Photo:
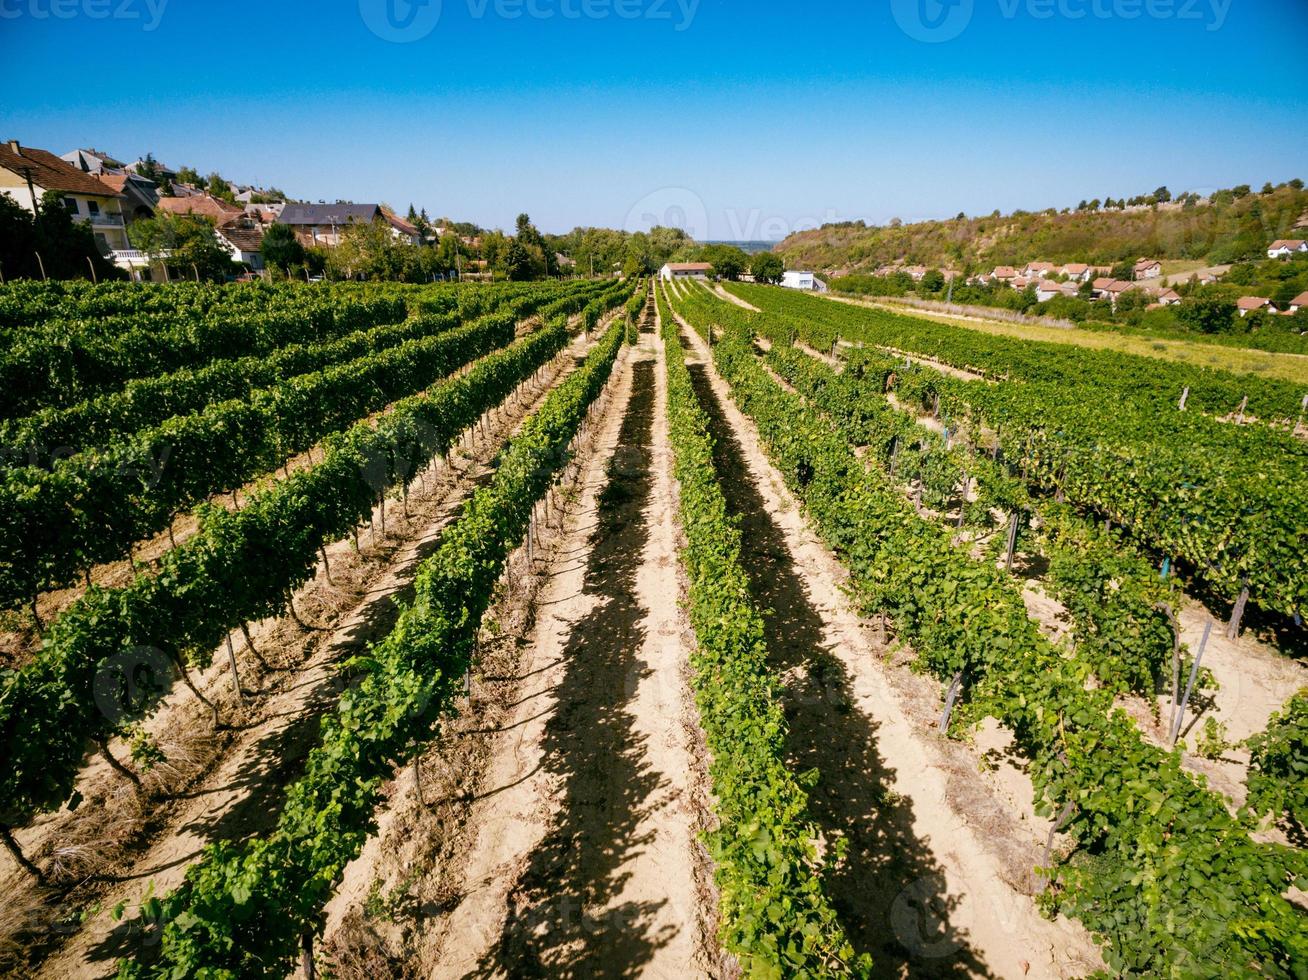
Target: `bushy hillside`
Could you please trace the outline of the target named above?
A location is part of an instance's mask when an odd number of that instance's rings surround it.
[[[876,227],[859,222],[829,225],[817,230],[794,234],[776,247],[789,266],[836,274],[869,269],[902,260],[912,264],[978,270],[1039,260],[1061,263],[1079,261],[1105,265],[1142,257],[1195,260],[1223,264],[1261,257],[1272,240],[1285,237],[1308,237],[1308,229],[1290,234],[1308,209],[1308,195],[1299,179],[1258,193],[1244,187],[1215,192],[1210,198],[1091,210],[1026,212]]]

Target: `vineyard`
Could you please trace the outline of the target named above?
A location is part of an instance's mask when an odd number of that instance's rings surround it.
[[[1019,340],[765,285],[621,279],[479,284],[10,284],[0,287],[0,843],[0,971],[9,976],[158,978],[563,976],[1308,978],[1308,555],[1308,437],[1297,386],[1145,357]]]

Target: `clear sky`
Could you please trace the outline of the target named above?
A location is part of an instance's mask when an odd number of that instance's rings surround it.
[[[424,0],[343,0],[199,3],[194,0],[0,0],[0,136],[60,153],[86,145],[132,159],[150,149],[163,162],[275,185],[302,199],[377,201],[507,228],[521,210],[550,232],[587,224],[630,228],[682,218],[702,238],[779,238],[794,227],[837,219],[904,220],[1076,204],[1081,198],[1130,196],[1166,184],[1175,192],[1308,176],[1308,0],[948,0],[791,0]]]

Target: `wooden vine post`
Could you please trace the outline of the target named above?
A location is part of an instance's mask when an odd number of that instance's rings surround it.
[[[1182,730],[1186,708],[1192,695],[1202,660],[1212,629],[1211,619],[1206,625],[1199,649],[1193,662],[1184,694],[1175,715],[1169,741],[1169,747],[1174,747]]]
[[[1242,620],[1250,598],[1250,589],[1247,581],[1243,586],[1234,606],[1226,634],[1228,640],[1237,640],[1240,634]]]

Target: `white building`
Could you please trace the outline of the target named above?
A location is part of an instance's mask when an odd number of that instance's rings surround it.
[[[666,281],[677,279],[707,279],[712,271],[713,266],[709,263],[667,263],[660,270],[660,278]]]
[[[812,272],[802,271],[785,271],[781,285],[786,288],[822,293],[828,292],[828,286]]]
[[[1269,247],[1267,252],[1268,258],[1287,258],[1295,254],[1308,253],[1308,241],[1302,240],[1277,240]]]
[[[0,192],[10,197],[23,209],[36,213],[46,192],[56,192],[73,219],[89,225],[102,252],[128,248],[124,217],[121,207],[122,196],[91,175],[81,171],[59,157],[44,150],[23,146],[15,139],[0,145]]]

